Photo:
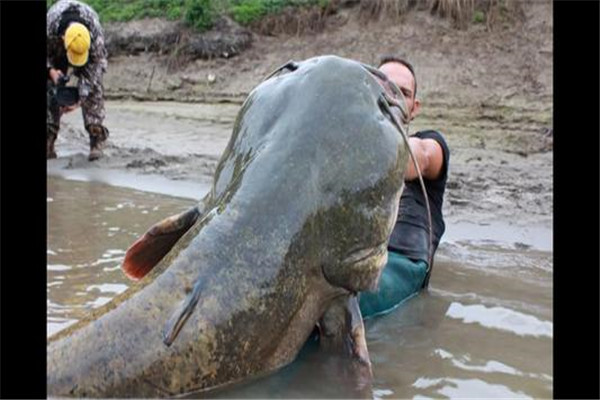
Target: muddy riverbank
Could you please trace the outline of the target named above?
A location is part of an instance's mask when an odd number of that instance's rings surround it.
[[[250,44],[236,55],[220,56],[178,63],[166,44],[158,51],[151,51],[152,46],[137,46],[150,51],[135,51],[123,55],[121,50],[110,56],[105,82],[106,94],[113,99],[131,98],[135,99],[189,101],[201,100],[218,101],[241,101],[258,82],[275,68],[291,59],[300,60],[322,54],[334,54],[375,65],[381,55],[388,54],[401,55],[412,62],[418,74],[420,96],[426,104],[445,104],[449,106],[504,105],[542,110],[552,103],[553,27],[552,2],[548,0],[536,0],[517,4],[521,13],[507,20],[489,27],[484,23],[474,23],[461,30],[453,28],[449,20],[436,17],[426,10],[415,8],[399,18],[384,17],[367,21],[362,17],[358,6],[341,8],[327,19],[323,32],[297,35],[282,34],[269,36],[253,33]],[[177,24],[150,19],[123,24],[108,24],[106,30],[112,32],[113,41],[122,42],[127,34],[135,44],[141,35],[151,38],[157,30],[165,33],[160,38],[171,35]]]
[[[107,125],[112,128],[105,158],[93,163],[87,161],[88,140],[82,125],[80,116],[77,112],[66,115],[56,145],[59,157],[48,162],[48,174],[72,179],[97,181],[176,196],[199,199],[210,183],[218,160],[229,139],[239,104],[206,104],[159,102],[109,101],[107,105]],[[523,109],[482,110],[470,108],[441,109],[432,107],[425,110],[411,129],[415,130],[428,127],[444,131],[451,148],[450,176],[443,210],[449,221],[488,224],[500,221],[507,224],[524,227],[541,225],[550,228],[552,223],[552,152],[543,147],[549,139],[542,131],[549,121],[547,114]]]
[[[381,54],[400,54],[414,62],[418,77],[418,95],[423,101],[422,112],[409,129],[437,129],[444,133],[451,149],[450,173],[444,211],[450,220],[485,224],[499,220],[520,226],[543,225],[551,227],[553,206],[552,67],[552,2],[544,1],[522,2],[520,17],[488,29],[485,24],[472,24],[465,30],[454,29],[449,21],[432,15],[426,10],[414,9],[399,19],[384,18],[368,22],[362,20],[357,7],[342,8],[328,19],[323,33],[266,36],[253,33],[250,46],[232,58],[217,57],[178,65],[169,62],[169,55],[142,51],[111,57],[105,78],[107,115],[106,124],[111,132],[105,159],[91,165],[86,158],[87,142],[78,111],[65,116],[57,144],[59,158],[48,163],[49,174],[104,181],[120,185],[194,198],[201,188],[209,184],[219,157],[229,138],[237,110],[248,92],[270,71],[290,59],[298,60],[322,54],[335,54],[374,64]],[[116,27],[121,34],[156,31],[156,20]],[[115,25],[106,28],[115,31]]]

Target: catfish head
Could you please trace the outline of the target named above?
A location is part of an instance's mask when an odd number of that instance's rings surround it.
[[[51,340],[48,357],[49,393],[57,395],[106,396],[171,396],[192,391],[206,390],[269,372],[292,362],[318,323],[329,347],[348,351],[369,364],[363,325],[355,294],[375,287],[386,261],[386,246],[395,221],[408,157],[403,125],[394,114],[406,115],[402,105],[390,108],[385,81],[364,64],[334,56],[324,56],[284,65],[251,92],[238,114],[230,140],[217,167],[212,188],[200,204],[186,212],[158,223],[128,249],[122,268],[128,276],[141,281],[93,316]]]

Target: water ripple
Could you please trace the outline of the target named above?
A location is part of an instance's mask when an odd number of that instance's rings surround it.
[[[412,386],[419,389],[436,388],[438,393],[449,398],[465,398],[469,397],[474,398],[533,398],[521,392],[516,392],[503,385],[495,384],[491,384],[479,379],[465,379],[443,378],[432,379],[430,378],[420,378],[414,382]],[[414,399],[421,398],[419,399],[427,398],[422,396],[415,396]]]
[[[542,321],[533,316],[514,311],[503,307],[493,307],[489,308],[482,305],[463,305],[460,303],[452,302],[445,315],[451,318],[463,320],[466,324],[473,323],[477,323],[485,327],[490,328],[498,329],[511,332],[521,336],[533,336],[537,337],[544,336],[552,338],[553,334],[553,323],[548,321]]]

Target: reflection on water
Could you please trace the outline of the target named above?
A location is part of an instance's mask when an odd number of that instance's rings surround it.
[[[189,398],[398,398],[552,398],[552,254],[548,246],[515,245],[514,241],[471,240],[467,237],[455,237],[440,244],[430,289],[411,299],[390,314],[366,321],[367,337],[375,377],[370,382],[346,360],[319,351],[315,343],[308,343],[294,363],[271,375],[209,393],[189,394]],[[94,183],[73,182],[48,178],[48,330],[50,334],[78,320],[90,309],[102,305],[128,288],[129,283],[119,268],[125,249],[151,225],[163,218],[189,208],[193,201],[116,188]],[[507,228],[502,226],[503,236]]]
[[[532,398],[520,392],[514,392],[502,385],[490,384],[479,379],[453,379],[447,378],[433,379],[421,378],[413,384],[413,388],[426,389],[435,388],[439,398],[442,396],[449,398],[464,397],[487,398]],[[413,399],[426,399],[430,397],[420,395],[416,395]],[[469,396],[470,392],[474,395]]]
[[[547,321],[541,321],[535,317],[501,307],[494,307],[490,308],[480,305],[471,305],[465,306],[459,303],[452,302],[445,315],[448,317],[462,320],[465,323],[478,323],[487,328],[492,328],[505,330],[520,335],[545,336],[552,338],[552,323]]]

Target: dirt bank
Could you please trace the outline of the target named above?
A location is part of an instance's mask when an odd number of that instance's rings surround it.
[[[239,104],[250,90],[269,72],[290,59],[298,60],[322,54],[335,54],[375,64],[379,55],[388,53],[401,54],[413,61],[419,78],[418,95],[424,103],[423,111],[411,127],[412,131],[425,128],[439,129],[445,134],[451,148],[450,175],[444,209],[450,223],[465,221],[484,224],[500,220],[517,225],[542,225],[552,227],[552,4],[548,1],[522,2],[526,18],[488,32],[484,24],[471,26],[466,30],[454,30],[449,22],[430,15],[427,11],[412,10],[399,21],[360,22],[356,7],[344,9],[328,20],[325,32],[317,34],[270,37],[253,34],[251,46],[234,57],[194,61],[184,66],[173,64],[167,55],[142,51],[133,56],[117,55],[110,58],[105,83],[108,98],[106,124],[112,132],[105,159],[91,164],[87,162],[87,143],[79,113],[66,115],[57,144],[59,159],[48,162],[49,173],[70,177],[110,180],[110,173],[119,175],[118,184],[133,187],[141,182],[137,177],[150,178],[157,177],[176,186],[207,187],[220,154],[227,142]],[[175,100],[180,102],[137,102],[141,100]],[[178,195],[193,192],[174,190]],[[162,193],[170,191],[160,183]]]
[[[105,83],[108,95],[113,97],[132,95],[154,99],[190,99],[221,95],[241,99],[267,74],[289,59],[299,60],[321,54],[335,54],[369,63],[376,63],[381,54],[398,54],[406,56],[415,66],[418,74],[421,97],[428,103],[472,105],[482,103],[546,108],[552,102],[552,4],[549,0],[522,2],[524,17],[509,24],[495,26],[494,30],[488,31],[485,24],[471,24],[467,30],[453,29],[449,21],[432,15],[427,11],[411,10],[399,20],[388,18],[367,22],[360,18],[358,7],[342,8],[327,19],[325,31],[317,34],[265,36],[253,34],[250,46],[234,58],[214,57],[210,60],[199,59],[186,65],[174,64],[172,56],[151,52],[136,52],[135,56],[118,54],[111,57]],[[124,25],[108,25],[107,30],[120,32],[136,39],[144,29],[149,36],[159,28],[165,38],[175,28],[176,24],[151,20],[137,21]],[[236,32],[239,37],[243,33],[230,27],[224,33]]]

